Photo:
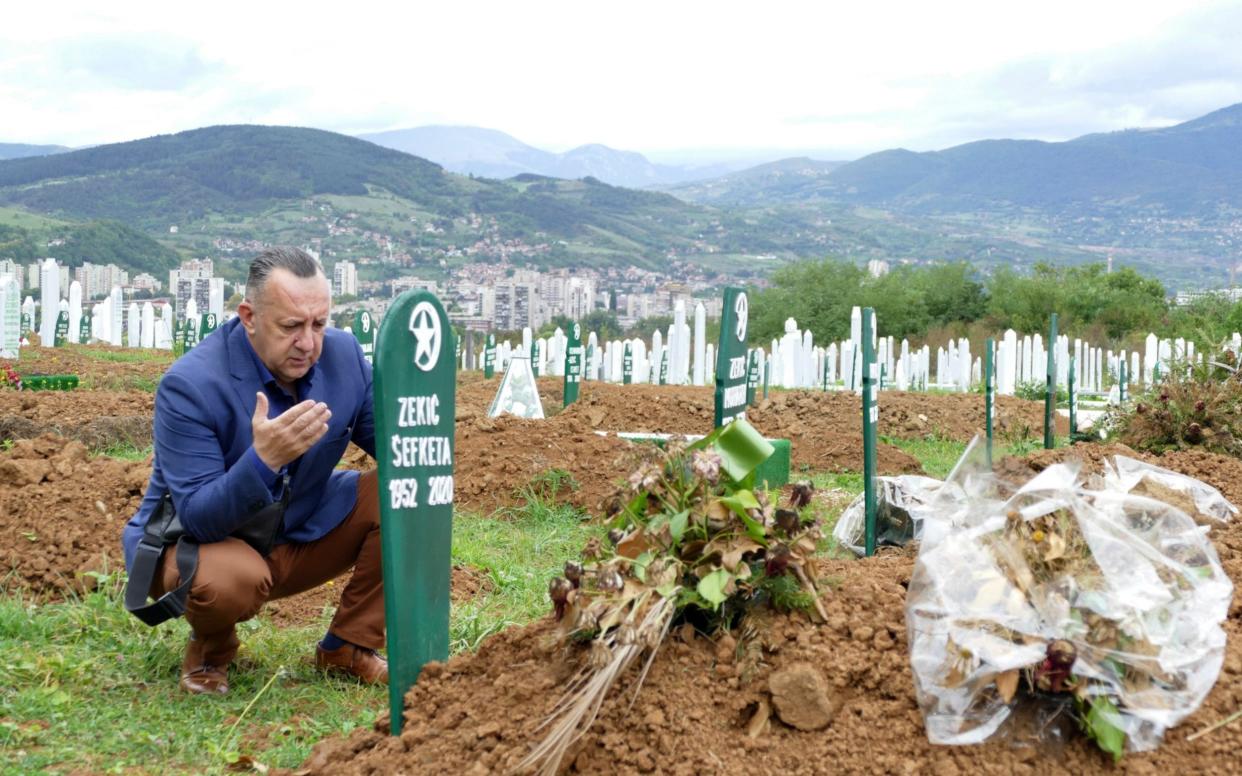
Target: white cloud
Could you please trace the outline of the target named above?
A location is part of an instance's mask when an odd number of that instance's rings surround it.
[[[37,5],[8,9],[0,37],[0,113],[6,140],[77,145],[114,141],[220,123],[288,123],[356,133],[439,122],[497,127],[530,143],[557,150],[592,141],[627,149],[730,148],[838,149],[851,155],[896,145],[925,149],[994,135],[1060,139],[1084,132],[1182,120],[1242,98],[1242,54],[1236,44],[1242,20],[1232,6],[1188,0],[1050,0],[1026,6],[978,0],[945,3],[663,2],[464,2],[396,6],[364,0],[342,5],[274,4],[249,1],[186,7],[164,3]]]

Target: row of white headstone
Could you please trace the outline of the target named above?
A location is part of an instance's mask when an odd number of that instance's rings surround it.
[[[706,384],[714,374],[714,346],[705,342],[705,315],[701,304],[695,310],[694,338],[685,322],[684,306],[679,306],[666,338],[657,330],[650,344],[640,338],[605,342],[601,348],[595,333],[589,333],[585,379],[622,383],[624,350],[629,345],[632,361],[632,383],[657,383],[664,352],[669,352],[668,384]],[[783,336],[756,350],[771,385],[792,388],[859,389],[862,342],[861,309],[852,309],[850,339],[816,347],[811,331],[800,331],[794,319],[787,319]],[[1203,356],[1196,353],[1194,343],[1182,339],[1162,340],[1150,333],[1143,355],[1133,350],[1116,352],[1061,334],[1055,344],[1056,385],[1066,387],[1069,377],[1069,357],[1072,352],[1076,363],[1075,387],[1082,393],[1102,393],[1120,378],[1121,363],[1126,365],[1128,384],[1149,383],[1175,360],[1189,361]],[[937,389],[967,391],[981,383],[983,346],[962,337],[936,349],[934,357],[928,345],[912,349],[907,339],[895,342],[893,337],[877,337],[873,327],[871,334],[886,386],[902,390]],[[1048,353],[1041,333],[1020,336],[1010,328],[995,340],[996,391],[1011,396],[1024,384],[1045,384]],[[529,355],[538,374],[562,375],[567,338],[559,327],[551,337],[534,340],[528,328],[519,350],[504,341],[498,348],[496,367],[502,371],[516,352]],[[1235,353],[1242,348],[1242,335],[1233,334]]]

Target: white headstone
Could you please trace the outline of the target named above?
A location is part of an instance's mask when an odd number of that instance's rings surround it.
[[[70,283],[68,297],[68,321],[67,342],[78,343],[80,338],[80,328],[82,313],[82,287],[80,282],[75,280]]]
[[[56,320],[59,312],[60,293],[59,286],[59,267],[54,259],[48,258],[41,263],[40,278],[41,308],[41,317],[39,329],[40,341],[44,347],[50,347],[54,345]]]

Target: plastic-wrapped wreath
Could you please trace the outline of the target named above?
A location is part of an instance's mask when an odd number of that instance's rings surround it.
[[[1165,731],[1195,711],[1216,681],[1224,657],[1225,637],[1221,624],[1227,615],[1233,588],[1200,521],[1227,519],[1237,512],[1214,489],[1196,480],[1119,456],[1103,476],[1081,477],[1079,463],[1053,464],[1020,488],[1010,487],[982,467],[960,466],[937,494],[934,516],[928,516],[907,600],[907,623],[916,690],[930,741],[940,744],[971,744],[1005,734],[1040,739],[1077,727],[1115,757],[1157,747]],[[1195,509],[1194,518],[1178,506]]]

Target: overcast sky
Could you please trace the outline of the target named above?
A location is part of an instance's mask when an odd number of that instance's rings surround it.
[[[852,157],[895,146],[926,150],[989,137],[1065,139],[1089,132],[1177,123],[1242,100],[1242,2],[1049,0],[1023,4],[1004,0],[856,3],[775,1],[469,2],[382,4],[362,0],[328,5],[249,2],[175,3],[157,2],[7,4],[0,27],[0,142],[99,144],[222,123],[291,124],[357,133],[435,124],[493,127],[552,151],[594,141],[663,158],[692,149],[723,156],[747,149],[819,150],[821,156]]]

